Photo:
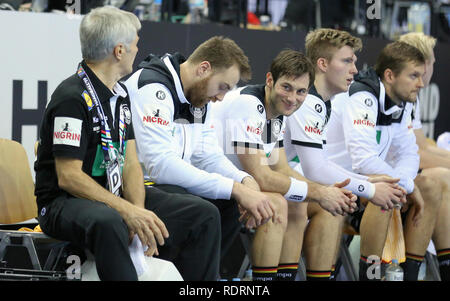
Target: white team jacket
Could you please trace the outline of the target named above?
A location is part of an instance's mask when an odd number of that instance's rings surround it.
[[[412,117],[411,125],[408,127],[412,127],[413,130],[421,129],[422,127],[420,112],[420,101],[418,97],[417,96],[417,100],[413,107]]]
[[[332,103],[332,113],[330,118],[327,145],[327,154],[330,159],[345,168],[361,174],[384,174],[400,179],[399,184],[410,193],[414,190],[414,180],[418,172],[419,162],[418,147],[415,140],[415,136],[411,127],[412,103],[405,103],[401,106],[395,105],[386,95],[383,83],[378,79],[379,85],[379,100],[373,93],[366,91],[359,91],[350,95],[348,92],[337,95]]]
[[[331,111],[331,104],[335,99],[325,102],[313,86],[312,86],[302,106],[293,114],[287,118],[285,140],[284,144],[287,156],[290,166],[297,170],[302,170],[305,177],[311,180],[322,184],[329,185],[343,181],[349,177],[351,181],[345,188],[350,190],[355,194],[370,199],[372,198],[375,192],[375,185],[367,181],[367,177],[354,173],[343,168],[328,159],[326,152],[329,128],[328,122]]]
[[[241,182],[248,174],[237,169],[224,155],[218,144],[214,130],[210,124],[209,105],[201,109],[192,107],[184,95],[178,71],[180,62],[169,54],[160,59],[153,58],[148,65],[151,66],[155,62],[162,71],[166,72],[164,76],[174,82],[174,87],[168,87],[160,83],[147,83],[143,85],[140,78],[143,72],[148,72],[145,67],[134,73],[125,83],[130,95],[133,123],[136,139],[138,156],[151,180],[158,184],[169,184],[181,186],[191,193],[203,197],[213,199],[230,199],[234,181]],[[176,91],[176,95],[172,95],[171,90]]]
[[[235,146],[240,146],[250,148],[263,150],[268,157],[275,147],[283,147],[283,136],[285,129],[284,116],[279,116],[270,120],[266,120],[266,111],[264,105],[264,85],[250,85],[230,91],[226,94],[223,101],[211,104],[211,111],[214,121],[214,125],[219,141],[226,155],[238,168],[243,169],[235,151]]]

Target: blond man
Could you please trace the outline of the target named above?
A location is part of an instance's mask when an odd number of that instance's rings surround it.
[[[238,167],[246,171],[254,177],[263,192],[269,196],[276,207],[278,218],[275,223],[269,222],[256,230],[252,251],[252,260],[253,280],[295,280],[300,255],[299,242],[304,227],[298,225],[296,213],[303,202],[316,201],[319,206],[334,216],[346,213],[351,213],[356,199],[348,190],[338,188],[347,185],[341,182],[337,187],[320,185],[307,180],[288,165],[283,145],[283,135],[285,131],[285,119],[301,107],[314,80],[314,67],[306,56],[297,51],[288,49],[280,52],[272,62],[263,84],[245,86],[228,93],[222,103],[215,103],[212,107],[213,116],[217,121],[214,126],[228,158]],[[292,231],[285,234],[287,227]]]
[[[431,236],[434,221],[440,206],[441,198],[439,194],[433,193],[435,182],[425,175],[418,175],[419,163],[419,156],[414,134],[408,127],[414,103],[420,90],[423,86],[422,77],[425,72],[425,59],[419,50],[405,43],[395,42],[387,45],[381,52],[374,67],[362,72],[356,77],[347,94],[342,94],[336,97],[329,128],[327,146],[330,154],[329,158],[344,168],[361,174],[372,175],[386,175],[400,179],[399,184],[407,192],[409,209],[405,214],[405,224],[404,229],[407,258],[404,267],[406,280],[417,280],[420,263],[417,259],[423,258]],[[361,220],[360,229],[361,243],[360,280],[378,280],[367,273],[368,267],[372,264],[368,258],[372,255],[382,256],[388,229],[392,214],[392,210],[385,211],[368,203]]]
[[[403,193],[394,180],[389,183],[379,182],[376,178],[370,179],[366,176],[359,175],[341,168],[336,164],[328,160],[325,149],[327,124],[331,111],[331,107],[334,96],[347,90],[357,72],[355,64],[357,59],[355,53],[362,48],[361,40],[344,31],[322,28],[310,32],[306,38],[306,54],[314,64],[316,75],[315,80],[302,107],[287,119],[287,137],[285,144],[286,152],[292,166],[298,170],[303,170],[304,174],[308,179],[327,185],[350,179],[350,183],[345,188],[357,195],[368,199],[375,204],[385,209],[393,208],[393,202],[400,202]],[[315,204],[309,203],[302,206],[299,210],[310,219],[305,235],[305,244],[304,251],[306,259],[307,273],[307,280],[325,280],[330,279],[335,254],[340,240],[343,218],[337,216],[333,217]]]
[[[437,190],[442,187],[442,202],[436,222],[432,238],[436,248],[440,269],[441,279],[445,281],[450,281],[450,197],[450,152],[437,147],[428,143],[423,131],[420,116],[420,103],[418,97],[412,119],[412,127],[419,147],[420,163],[420,168],[423,174],[428,176],[434,180],[438,185]],[[408,33],[400,37],[399,40],[415,47],[425,56],[425,73],[422,79],[425,87],[429,85],[433,74],[433,66],[435,61],[434,50],[436,39],[422,33]]]
[[[169,227],[171,238],[160,251],[160,256],[173,261],[185,279],[196,280],[214,280],[218,275],[220,255],[224,255],[229,248],[240,229],[238,205],[249,213],[258,227],[274,217],[274,208],[267,196],[253,189],[255,181],[248,173],[238,170],[225,156],[218,145],[214,130],[210,127],[211,121],[209,102],[221,101],[226,93],[237,84],[240,79],[248,79],[251,75],[248,59],[240,47],[231,39],[215,36],[199,45],[187,59],[179,53],[167,54],[161,57],[150,55],[139,65],[139,69],[125,82],[130,94],[132,116],[136,136],[138,157],[147,175],[154,184],[149,191],[162,191],[171,196],[179,196],[190,203],[168,200],[172,212],[186,211],[185,217],[174,220],[173,228]],[[213,216],[219,216],[218,233],[200,226],[191,216],[204,209],[217,213]],[[205,238],[211,255],[200,257],[196,255],[201,248],[189,243],[181,249],[177,243],[185,238],[194,242],[201,237]],[[209,270],[206,275],[198,275],[199,266]],[[215,218],[204,215],[208,222],[216,224]],[[171,258],[176,255],[182,261],[175,261]],[[188,246],[194,247],[187,251]]]

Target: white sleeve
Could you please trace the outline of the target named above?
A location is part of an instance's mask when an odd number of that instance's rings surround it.
[[[400,179],[399,185],[404,186],[408,193],[412,192],[414,189],[414,180],[417,175],[418,169],[419,169],[420,159],[418,152],[415,135],[412,129],[408,128],[408,124],[411,119],[410,118],[411,111],[405,109],[404,115],[399,126],[398,127],[389,150],[392,164],[395,171]]]
[[[264,143],[262,137],[264,126],[265,126],[266,118],[264,111],[258,111],[258,107],[262,109],[262,105],[256,97],[248,95],[239,95],[237,99],[236,99],[226,107],[227,111],[226,120],[222,120],[223,124],[226,130],[226,139],[227,143],[230,142],[232,147],[238,146],[262,149]]]
[[[208,172],[220,174],[237,182],[242,182],[243,178],[251,175],[238,169],[224,154],[223,150],[219,145],[215,130],[211,121],[212,120],[211,115],[207,118],[206,122],[203,126],[202,135],[202,143],[198,143],[198,148],[193,153],[191,157],[191,161],[193,165]]]
[[[345,188],[350,190],[357,195],[370,199],[373,198],[375,191],[375,185],[367,181],[366,182],[367,177],[363,177],[348,171],[327,159],[324,149],[317,147],[310,147],[307,145],[292,144],[298,157],[305,177],[315,182],[327,185],[331,185],[343,181],[349,177],[351,181]],[[307,125],[313,122],[306,120],[308,119],[313,120],[314,123],[322,117],[316,113],[308,112],[311,114],[296,114],[294,118],[288,117],[287,124],[291,133],[298,133],[294,137],[300,137],[299,132],[304,131],[304,125]],[[320,141],[325,137],[321,135],[315,139]],[[310,117],[314,115],[314,119]]]
[[[417,98],[417,100],[413,107],[412,120],[412,126],[413,130],[419,129],[422,128],[421,118],[420,111],[420,105],[419,98]]]
[[[296,126],[290,126],[291,142],[294,145],[298,145],[313,148],[323,149],[324,134],[323,131],[325,127],[325,117],[323,111],[325,109],[323,105],[318,104],[310,98],[307,97],[302,106],[293,114],[287,118],[288,125],[292,124]],[[316,105],[320,105],[320,111],[315,110]]]
[[[346,146],[352,160],[352,168],[354,172],[368,175],[371,174],[386,174],[392,177],[401,179],[400,183],[409,193],[414,189],[414,184],[407,179],[402,179],[401,175],[397,172],[387,163],[379,157],[378,148],[376,139],[377,135],[376,127],[376,123],[378,111],[378,102],[373,94],[366,92],[358,92],[351,96],[349,100],[345,105],[343,117],[343,125],[344,129]],[[369,97],[373,102],[365,102]],[[371,103],[370,106],[365,103]]]
[[[213,199],[230,199],[233,185],[233,180],[218,174],[213,174],[197,168],[182,159],[177,149],[177,142],[171,133],[175,126],[173,121],[174,111],[174,107],[172,97],[170,92],[163,84],[152,83],[130,93],[132,112],[133,124],[135,132],[138,154],[140,161],[144,163],[145,169],[152,180],[159,184],[169,184],[181,186],[191,193],[200,196]],[[160,95],[162,95],[161,91],[165,94],[164,100]]]

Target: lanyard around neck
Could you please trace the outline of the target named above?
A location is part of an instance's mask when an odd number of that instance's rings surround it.
[[[117,157],[112,141],[110,129],[106,119],[106,116],[102,107],[100,101],[96,92],[89,77],[84,69],[81,64],[79,64],[77,74],[82,80],[93,102],[94,107],[96,108],[98,117],[101,123],[101,141],[104,158],[106,163],[113,161],[116,161]],[[121,110],[119,125],[119,139],[120,145],[119,150],[120,154],[123,154],[124,146],[123,148],[126,127],[124,121],[124,115]]]

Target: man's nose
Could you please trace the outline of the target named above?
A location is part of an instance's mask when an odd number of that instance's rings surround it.
[[[419,83],[418,81],[419,88],[423,88],[424,86],[423,78],[420,76],[418,77]]]
[[[222,93],[218,94],[214,97],[216,99],[214,100],[222,101],[225,95],[225,93]]]

